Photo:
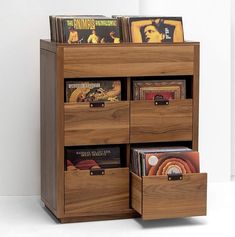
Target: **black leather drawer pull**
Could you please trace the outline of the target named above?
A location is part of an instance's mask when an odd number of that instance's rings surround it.
[[[105,175],[105,170],[103,169],[92,169],[94,170],[90,170],[90,175],[93,176],[101,175]]]
[[[154,104],[157,105],[169,105],[169,100],[165,99],[164,98],[164,97],[160,95],[156,95],[154,98]]]
[[[168,181],[172,181],[183,180],[183,175],[181,174],[169,174],[167,175],[168,177]]]
[[[105,103],[103,102],[97,101],[99,102],[90,102],[90,107],[93,108],[101,107],[105,107]]]

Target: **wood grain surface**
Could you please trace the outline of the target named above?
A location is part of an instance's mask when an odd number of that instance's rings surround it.
[[[40,67],[40,108],[41,122],[40,126],[41,132],[41,197],[44,203],[50,208],[53,213],[58,214],[57,203],[57,191],[58,187],[56,181],[56,176],[57,172],[56,165],[57,161],[56,150],[56,89],[55,91],[56,83],[56,54],[50,52],[45,50],[40,50],[40,58],[41,62]]]
[[[193,139],[192,143],[193,142],[192,146],[193,150],[197,151],[198,149],[199,125],[199,78],[200,60],[200,47],[199,45],[195,45],[194,48],[194,65],[193,84]]]
[[[171,100],[169,105],[154,105],[153,101],[131,101],[130,110],[130,143],[137,143],[163,141],[187,141],[192,140],[192,99],[187,99],[185,100]]]
[[[142,218],[147,220],[148,219],[156,219],[171,218],[193,216],[206,215],[207,197],[207,174],[203,173],[197,173],[193,174],[187,174],[183,176],[183,180],[173,181],[168,181],[167,176],[159,176],[143,177],[143,205]]]
[[[126,77],[131,76],[146,76],[169,75],[193,75],[194,53],[194,47],[190,45],[181,46],[181,45],[156,45],[145,47],[145,45],[141,45],[129,44],[122,47],[107,46],[105,47],[89,47],[89,45],[83,45],[83,47],[72,47],[74,48],[66,47],[64,49],[64,72],[65,78],[86,77],[105,77],[122,76]]]
[[[106,214],[95,215],[91,213],[92,214],[87,214],[84,216],[77,216],[67,215],[63,218],[61,218],[58,220],[62,223],[66,223],[81,222],[87,221],[108,220],[120,219],[135,218],[140,217],[139,214],[132,209],[128,209],[126,210],[112,211],[112,213]]]
[[[131,207],[135,210],[140,214],[142,214],[142,210],[143,198],[142,200],[143,187],[142,178],[138,176],[132,172],[131,173]]]
[[[56,100],[55,104],[56,106],[56,118],[55,116],[56,130],[55,134],[56,136],[56,164],[55,162],[56,168],[56,187],[57,191],[56,195],[57,201],[57,216],[59,217],[63,217],[64,215],[64,169],[65,171],[64,164],[64,102],[64,82],[63,65],[64,59],[63,48],[57,47],[56,56],[56,86],[55,84]]]
[[[114,169],[105,169],[105,175],[91,176],[89,170],[71,171],[65,172],[65,214],[71,216],[99,215],[100,214],[104,215],[109,214],[116,211],[121,211],[129,209],[129,168],[116,168]]]
[[[64,123],[64,127],[65,145],[69,146],[74,145],[83,145],[106,144],[122,144],[129,143],[129,101],[122,101],[118,102],[105,102],[105,108],[91,108],[88,102],[69,104],[71,103],[66,103],[64,107],[65,112]]]

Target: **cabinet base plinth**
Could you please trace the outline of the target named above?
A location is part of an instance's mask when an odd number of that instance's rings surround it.
[[[108,214],[102,215],[97,215],[75,216],[69,216],[61,217],[59,218],[54,215],[46,205],[45,208],[48,213],[49,212],[53,219],[55,219],[60,223],[73,223],[77,222],[96,221],[108,220],[123,219],[136,218],[140,217],[140,215],[132,209],[129,209],[129,210],[117,213]]]

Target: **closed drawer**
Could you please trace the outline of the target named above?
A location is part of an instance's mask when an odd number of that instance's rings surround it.
[[[129,168],[116,168],[114,169],[106,169],[104,175],[91,175],[89,170],[69,171],[65,171],[65,216],[70,216],[101,215],[110,214],[113,212],[120,212],[129,209]]]
[[[124,144],[129,142],[129,101],[121,101],[119,102],[104,102],[104,107],[90,107],[90,103],[66,103],[64,107],[65,116],[64,119],[64,126],[65,146],[87,145],[106,144]]]
[[[183,100],[171,100],[168,105],[155,105],[153,101],[144,101],[140,100],[136,101],[131,101],[130,108],[130,142],[133,143],[151,142],[162,141],[188,141],[192,140],[192,99],[185,99]]]
[[[108,44],[90,45],[92,44],[82,45],[75,45],[67,47],[64,47],[64,78],[88,77],[92,77],[135,76],[145,76],[168,75],[192,75],[194,72],[195,45],[181,44],[137,44],[123,43],[112,45]]]
[[[188,174],[184,175],[182,180],[168,181],[168,176],[146,176],[140,177],[131,172],[131,202],[132,208],[136,210],[141,215],[143,219],[148,220],[154,219],[175,218],[180,217],[197,216],[206,215],[207,186],[207,173],[200,173]]]

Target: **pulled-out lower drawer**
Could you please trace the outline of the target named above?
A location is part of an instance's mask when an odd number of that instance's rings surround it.
[[[156,219],[172,218],[194,216],[199,216],[206,215],[207,185],[207,173],[202,173],[187,174],[180,177],[183,179],[175,180],[170,180],[168,176],[146,176],[140,177],[131,172],[131,204],[132,208],[136,210],[145,220]]]

